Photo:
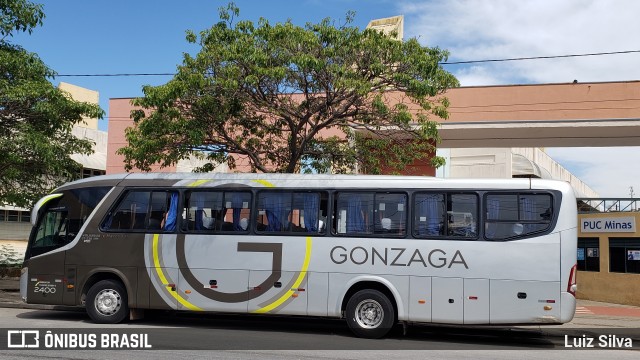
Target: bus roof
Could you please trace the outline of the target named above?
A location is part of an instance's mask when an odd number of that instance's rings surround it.
[[[320,174],[244,173],[158,173],[127,173],[97,176],[68,183],[55,190],[61,190],[78,187],[97,186],[147,186],[151,187],[157,185],[190,187],[193,183],[198,182],[202,184],[208,181],[221,181],[249,185],[259,183],[268,187],[287,187],[291,188],[306,187],[329,188],[412,188],[509,189],[555,189],[563,191],[572,191],[570,185],[563,181],[524,178],[514,179],[498,179],[494,178],[474,179],[445,179],[426,176],[365,175],[358,175],[342,174],[338,175]]]

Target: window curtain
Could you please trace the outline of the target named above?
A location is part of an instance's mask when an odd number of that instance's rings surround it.
[[[346,231],[347,233],[364,232],[365,230],[364,208],[363,208],[361,195],[357,194],[352,194],[347,197]]]
[[[204,228],[203,223],[204,209],[203,211],[204,205],[204,194],[199,193],[195,192],[197,193],[193,193],[194,198],[195,212],[194,224],[195,230],[203,230]]]
[[[318,224],[319,202],[319,194],[309,193],[304,193],[303,195],[304,207],[303,205],[304,215],[304,221],[305,227],[308,232],[318,232]]]
[[[177,222],[178,204],[178,193],[173,192],[175,193],[171,193],[169,209],[165,223],[164,227],[164,231],[175,231]]]
[[[241,213],[243,206],[243,198],[242,193],[234,192],[231,196],[231,203],[233,211],[232,214],[232,222],[234,231],[243,231],[243,230],[240,224],[240,219]]]
[[[440,235],[440,229],[441,217],[439,214],[438,208],[441,203],[439,195],[426,195],[418,205],[418,217],[426,217],[426,221],[418,221],[418,235],[424,235],[435,236]]]
[[[488,220],[499,220],[499,209],[500,203],[499,199],[495,198],[487,198],[487,204]],[[495,238],[498,226],[498,224],[494,222],[490,222],[487,224],[486,235],[489,238]]]
[[[520,206],[521,220],[536,220],[535,208],[535,204],[532,198],[524,197],[520,197]],[[524,234],[532,232],[535,228],[535,224],[524,224]]]
[[[274,232],[281,231],[285,231],[288,227],[288,220],[287,205],[291,200],[291,193],[264,193],[264,206],[268,222],[266,231],[270,231]]]

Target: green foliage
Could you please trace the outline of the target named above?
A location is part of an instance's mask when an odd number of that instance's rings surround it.
[[[11,36],[13,32],[27,32],[31,33],[33,28],[42,24],[44,16],[42,9],[42,5],[30,3],[25,0],[0,0],[0,33],[3,41],[6,36]]]
[[[0,42],[0,154],[0,205],[10,204],[23,207],[29,207],[39,198],[61,183],[75,177],[82,167],[70,158],[70,154],[89,154],[93,143],[87,140],[81,140],[73,136],[71,132],[74,124],[81,122],[84,117],[102,117],[103,111],[96,105],[78,102],[71,99],[69,95],[54,87],[48,79],[56,74],[45,65],[37,55],[29,52],[17,45],[9,43],[6,38],[16,31],[31,31],[33,27],[40,24],[44,16],[40,6],[21,0],[0,0],[1,19],[2,23],[0,32],[3,36]]]
[[[384,168],[398,171],[414,160],[432,156],[439,140],[437,126],[432,117],[447,118],[448,100],[441,95],[448,88],[459,86],[457,80],[439,65],[449,55],[445,50],[421,46],[416,39],[397,41],[374,30],[361,30],[350,25],[354,13],[348,13],[345,24],[336,26],[330,19],[301,27],[289,22],[273,24],[262,18],[256,23],[244,20],[236,21],[240,11],[233,3],[221,9],[219,22],[201,33],[187,32],[187,41],[201,45],[201,51],[194,57],[186,53],[176,76],[165,85],[143,87],[144,96],[133,101],[139,109],[132,112],[136,125],[127,131],[128,146],[118,151],[125,156],[127,171],[134,167],[148,171],[154,163],[166,167],[192,155],[208,159],[209,163],[198,171],[210,171],[223,162],[233,169],[237,159],[248,161],[252,171],[271,172],[318,171],[349,172],[355,164],[361,164],[367,172],[378,173]],[[442,159],[436,158],[434,164],[442,164]]]

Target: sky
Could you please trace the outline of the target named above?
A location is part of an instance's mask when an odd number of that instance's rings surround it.
[[[424,45],[450,50],[449,61],[461,61],[631,51],[640,51],[640,1],[630,0],[438,0],[278,0],[262,1],[236,0],[235,4],[240,8],[240,18],[256,21],[262,16],[273,23],[289,20],[296,24],[314,23],[328,17],[342,24],[348,11],[356,11],[354,25],[363,29],[371,19],[404,15],[404,39],[415,37]],[[108,104],[109,99],[142,96],[142,85],[160,85],[170,80],[171,76],[135,76],[83,77],[62,75],[105,74],[172,73],[181,62],[183,53],[197,53],[198,48],[185,41],[185,30],[201,31],[218,22],[218,9],[229,1],[209,0],[111,0],[107,1],[65,0],[30,0],[44,5],[44,25],[34,30],[33,34],[20,34],[9,40],[39,55],[46,64],[60,75],[52,82],[64,81],[100,92],[100,105],[107,114],[99,123],[100,130],[107,130]],[[617,81],[640,80],[640,52],[626,54],[444,66],[459,79],[462,86],[550,83]],[[604,197],[629,197],[632,186],[636,197],[640,197],[640,147],[584,148],[547,148],[548,154]]]

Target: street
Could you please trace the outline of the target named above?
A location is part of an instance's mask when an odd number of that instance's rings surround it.
[[[564,337],[543,330],[501,327],[410,326],[405,336],[400,326],[394,329],[388,337],[380,340],[360,339],[353,336],[343,321],[288,317],[272,317],[240,315],[153,313],[142,320],[116,325],[103,325],[91,323],[85,313],[80,311],[64,311],[0,308],[0,329],[52,329],[56,333],[99,333],[120,332],[148,334],[150,342],[156,350],[122,351],[72,350],[14,350],[4,351],[0,359],[50,357],[102,359],[117,356],[121,359],[135,358],[182,357],[188,356],[215,358],[340,358],[357,359],[375,356],[411,358],[425,358],[429,357],[446,358],[474,357],[479,358],[478,354],[486,354],[487,358],[511,358],[527,354],[567,358],[601,358],[607,350],[574,352],[565,350]],[[616,359],[637,358],[637,351],[613,350]]]

